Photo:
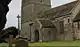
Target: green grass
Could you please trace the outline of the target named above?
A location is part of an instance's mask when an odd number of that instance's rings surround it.
[[[50,46],[48,47],[53,46],[80,46],[80,40],[76,40],[78,41],[59,41],[47,42],[42,42],[30,43],[29,44],[30,47],[39,47],[42,46],[43,47]],[[1,42],[0,47],[3,46],[9,47],[8,46],[8,44],[6,43],[2,43]]]
[[[0,47],[8,47],[9,46],[8,43],[2,43],[1,42]]]
[[[48,47],[53,46],[80,46],[80,41],[55,41],[51,42],[41,42],[33,43],[29,43],[29,45],[30,47],[39,46],[50,46]]]

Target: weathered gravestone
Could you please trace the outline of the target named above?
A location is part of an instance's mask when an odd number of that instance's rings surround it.
[[[25,40],[25,38],[13,39],[13,37],[14,36],[10,35],[9,40],[9,47],[28,47],[28,42],[29,41]]]
[[[28,42],[24,40],[17,40],[11,44],[13,45],[11,46],[16,47],[28,47]]]
[[[12,47],[13,35],[10,35],[9,38],[9,47]]]

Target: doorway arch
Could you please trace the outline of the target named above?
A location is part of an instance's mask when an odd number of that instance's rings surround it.
[[[38,42],[39,40],[39,32],[36,28],[35,33],[35,42]]]

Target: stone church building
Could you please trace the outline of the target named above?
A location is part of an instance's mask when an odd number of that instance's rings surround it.
[[[54,8],[51,8],[51,4],[50,0],[22,0],[22,9],[21,14],[22,12],[21,28],[22,32],[21,30],[21,36],[24,37],[28,38],[28,40],[32,42],[41,41],[41,42],[44,41],[48,41],[63,40],[73,40],[74,36],[75,38],[76,39],[80,39],[80,30],[79,32],[80,28],[80,24],[79,19],[80,21],[80,15],[79,17],[80,13],[80,1],[78,0],[71,2],[67,4],[62,5]]]

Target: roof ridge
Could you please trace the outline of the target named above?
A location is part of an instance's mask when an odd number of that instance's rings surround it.
[[[65,16],[63,15],[68,13],[74,8],[78,1],[74,1],[69,3],[53,8],[48,10],[44,12],[44,14],[39,18],[52,18],[53,16],[57,17],[55,16],[59,17],[61,15]]]
[[[53,8],[55,8],[67,5],[73,3],[77,2],[76,3],[79,1],[73,1],[68,3],[55,7]]]
[[[75,3],[75,6],[78,1],[74,1],[66,4],[64,4],[53,8],[50,10],[57,8],[68,5],[74,3]],[[47,10],[48,11],[51,9]]]

